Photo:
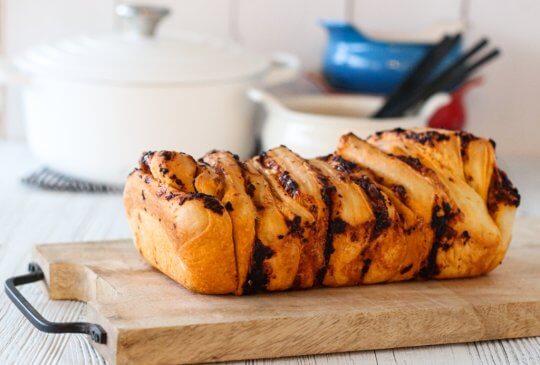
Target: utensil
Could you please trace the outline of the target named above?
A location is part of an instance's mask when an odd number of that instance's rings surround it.
[[[453,36],[444,36],[439,43],[438,43],[428,51],[425,55],[414,67],[399,86],[389,95],[384,104],[374,116],[376,118],[384,115],[391,106],[400,100],[400,98],[408,92],[417,88],[427,81],[442,60],[446,57],[448,53],[452,51],[461,39],[461,33]]]
[[[22,86],[22,101],[29,145],[40,162],[60,173],[92,182],[122,184],[132,167],[133,158],[146,150],[165,149],[180,150],[198,156],[213,148],[234,150],[244,159],[253,152],[255,136],[252,126],[253,106],[244,93],[251,87],[282,83],[295,77],[299,69],[299,61],[295,56],[288,54],[265,55],[251,52],[235,44],[208,37],[185,33],[166,35],[156,35],[156,27],[169,11],[161,7],[125,5],[117,6],[117,14],[124,23],[124,31],[111,34],[78,37],[35,47],[10,61],[3,69],[3,81]]]
[[[487,39],[483,39],[475,45],[430,81],[412,90],[408,90],[403,94],[396,98],[394,104],[384,106],[384,113],[380,111],[376,113],[377,117],[393,117],[401,115],[433,94],[450,89],[462,83],[481,66],[495,58],[500,54],[500,49],[495,49],[468,66],[464,65],[483,48],[488,44]]]
[[[303,156],[314,157],[327,154],[333,151],[341,135],[352,132],[360,137],[364,138],[380,130],[398,128],[409,128],[425,126],[432,114],[442,106],[450,102],[450,95],[442,93],[434,95],[428,100],[424,104],[417,114],[404,117],[377,120],[369,116],[380,107],[385,100],[381,97],[362,95],[303,95],[285,98],[279,100],[270,94],[260,90],[251,90],[248,94],[251,100],[262,104],[266,112],[262,128],[262,149],[265,150],[283,144]]]
[[[339,91],[384,94],[394,91],[418,61],[433,47],[436,42],[416,41],[397,41],[369,38],[351,24],[339,21],[321,21],[322,26],[327,30],[329,35],[328,42],[324,53],[323,66],[323,74],[333,88]],[[459,55],[461,45],[459,41],[443,60],[440,67],[447,65]]]

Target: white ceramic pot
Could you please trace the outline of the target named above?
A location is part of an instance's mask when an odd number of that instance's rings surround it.
[[[293,56],[285,54],[270,56],[251,53],[236,45],[196,35],[153,36],[157,22],[169,12],[162,8],[119,5],[117,12],[126,23],[125,32],[93,37],[82,37],[33,48],[3,67],[4,81],[22,85],[23,109],[27,130],[28,141],[36,157],[44,164],[62,173],[96,182],[122,183],[141,153],[147,150],[169,149],[183,151],[198,157],[212,149],[225,149],[234,151],[244,158],[253,152],[254,136],[252,125],[253,106],[246,96],[248,88],[280,83],[295,77],[298,70],[298,60]]]
[[[351,132],[364,139],[377,131],[398,128],[410,128],[424,126],[435,111],[450,102],[450,95],[443,93],[434,95],[425,103],[417,114],[401,118],[373,119],[369,117],[382,105],[384,99],[380,97],[360,95],[307,95],[277,99],[271,95],[260,90],[250,90],[249,95],[252,100],[263,104],[266,112],[262,128],[262,148],[266,150],[279,145],[285,145],[301,155],[309,158],[324,155],[335,151],[341,135]]]

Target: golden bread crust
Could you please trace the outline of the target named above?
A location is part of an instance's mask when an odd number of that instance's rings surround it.
[[[231,218],[223,208],[212,210],[205,207],[205,197],[176,191],[160,184],[148,172],[136,171],[128,177],[125,189],[124,200],[130,225],[133,232],[135,245],[141,254],[150,264],[187,288],[204,294],[223,294],[235,292],[237,279]]]
[[[198,161],[186,154],[164,151],[144,154],[139,167],[128,178],[124,194],[125,205],[137,249],[150,264],[187,288],[197,292],[211,294],[244,294],[321,286],[346,286],[424,278],[440,279],[470,277],[488,273],[501,263],[510,244],[513,221],[520,197],[505,174],[497,167],[494,143],[467,133],[420,128],[409,130],[397,129],[378,133],[365,140],[349,134],[342,136],[335,154],[307,161],[282,145],[244,162],[229,152],[212,151]]]
[[[206,154],[202,160],[212,166],[222,174],[223,178],[223,195],[221,199],[232,220],[233,226],[233,235],[235,250],[238,277],[236,293],[242,295],[245,283],[250,269],[253,253],[254,243],[256,239],[255,223],[256,211],[254,204],[245,187],[242,164],[237,159],[238,157],[228,152],[222,152],[217,151]]]

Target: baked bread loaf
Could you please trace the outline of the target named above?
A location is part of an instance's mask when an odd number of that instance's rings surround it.
[[[379,132],[365,141],[351,134],[343,135],[334,154],[309,160],[304,159],[282,145],[243,162],[230,152],[212,151],[198,161],[186,154],[167,151],[144,153],[139,165],[128,178],[124,194],[125,205],[137,249],[150,264],[187,288],[200,293],[215,294],[239,294],[328,286],[334,287],[407,280],[415,278],[438,279],[471,277],[487,273],[501,263],[511,239],[513,221],[520,196],[506,176],[496,165],[495,143],[466,133],[431,129],[395,130]]]

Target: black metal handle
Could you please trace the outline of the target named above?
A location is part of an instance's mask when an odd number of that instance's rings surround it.
[[[41,331],[49,333],[77,333],[88,334],[96,343],[105,344],[107,341],[107,333],[100,325],[83,322],[69,322],[63,323],[51,322],[47,320],[26,300],[22,294],[16,287],[17,286],[39,281],[44,279],[44,274],[40,267],[35,263],[30,263],[28,268],[29,272],[28,274],[13,277],[6,280],[5,285],[6,294],[28,320],[37,328]]]

